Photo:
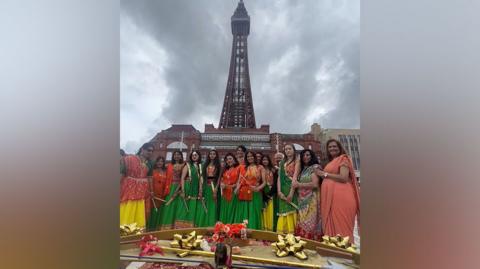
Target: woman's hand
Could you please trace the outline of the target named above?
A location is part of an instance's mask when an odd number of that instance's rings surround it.
[[[289,194],[286,198],[286,201],[290,203],[291,201],[292,203],[293,195],[294,194]]]
[[[323,178],[325,178],[326,172],[323,171],[320,167],[316,167],[315,170],[315,174],[320,177]]]

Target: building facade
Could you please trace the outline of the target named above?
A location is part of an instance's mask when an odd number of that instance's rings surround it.
[[[319,124],[316,123],[311,126],[311,133],[317,140],[322,142],[321,149],[323,158],[326,158],[326,142],[330,139],[334,139],[338,140],[342,144],[349,155],[352,159],[353,164],[356,174],[359,179],[360,175],[360,129],[322,129]]]

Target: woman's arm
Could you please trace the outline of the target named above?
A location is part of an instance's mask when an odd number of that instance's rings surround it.
[[[280,173],[278,173],[277,180],[277,194],[280,199],[285,200],[286,200],[286,199],[285,195],[281,192],[281,186]]]
[[[153,176],[147,176],[149,186],[149,190],[150,194],[153,198],[154,195],[153,188]]]
[[[265,187],[266,183],[265,174],[266,176],[266,169],[263,168],[261,172],[261,174],[260,179],[261,183],[257,188],[256,186],[255,191],[257,191],[257,192],[261,190]]]
[[[199,164],[198,165],[197,172],[199,176],[199,184],[198,197],[203,198],[203,185],[204,181],[203,174],[203,168],[201,163]]]
[[[120,171],[121,177],[122,179],[125,175],[126,177],[126,167],[124,158],[122,157],[120,160]]]
[[[184,195],[185,188],[184,187],[185,183],[185,179],[186,179],[188,173],[188,169],[187,165],[185,165],[182,170],[181,179],[181,193],[179,194]]]
[[[319,180],[318,176],[314,173],[312,173],[311,176],[311,182],[307,183],[297,183],[297,186],[300,188],[318,188]]]
[[[223,175],[224,168],[222,167],[221,167],[219,172],[218,177],[216,180],[216,184],[214,184],[213,197],[215,200],[217,197],[217,195],[219,186],[221,186],[221,179]]]
[[[346,166],[341,166],[340,169],[340,173],[338,174],[329,173],[325,172],[320,169],[316,169],[315,174],[324,178],[324,179],[327,178],[336,181],[340,183],[345,183],[349,182],[350,178],[349,177],[349,168]]]
[[[298,181],[298,177],[300,173],[301,165],[300,161],[300,157],[298,157],[300,156],[296,157],[295,162],[295,167],[294,174],[292,180],[294,182]]]

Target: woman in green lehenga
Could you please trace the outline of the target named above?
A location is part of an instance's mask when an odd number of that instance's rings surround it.
[[[218,152],[215,150],[211,150],[208,154],[207,160],[203,166],[203,170],[202,174],[204,175],[203,190],[203,200],[208,211],[205,213],[202,205],[202,210],[197,210],[197,227],[213,227],[218,219],[217,212],[217,195],[216,188],[220,174],[221,167]]]
[[[175,151],[172,156],[171,163],[167,167],[167,172],[165,188],[165,193],[169,194],[165,197],[165,201],[160,208],[160,224],[158,228],[161,230],[172,229],[174,228],[175,218],[179,209],[183,206],[179,196],[180,190],[181,173],[185,165],[181,151]]]
[[[240,171],[239,179],[237,183],[237,187],[235,191],[239,200],[237,211],[235,215],[235,222],[240,223],[247,218],[248,222],[247,228],[254,229],[258,230],[262,229],[262,218],[263,198],[262,191],[265,185],[265,181],[263,180],[262,173],[263,168],[261,165],[257,165],[255,159],[255,154],[249,150],[246,154],[246,166],[243,171]]]
[[[225,166],[222,175],[220,184],[217,185],[217,188],[220,188],[220,192],[221,196],[219,205],[220,209],[219,220],[225,224],[229,224],[234,223],[234,219],[238,202],[237,196],[233,194],[233,190],[235,187],[238,180],[239,174],[239,168],[238,163],[235,157],[232,153],[227,153],[224,158]]]
[[[197,214],[204,214],[201,203],[202,198],[202,190],[203,178],[201,174],[202,173],[201,156],[198,151],[194,150],[190,155],[188,164],[182,170],[180,199],[183,206],[187,205],[185,209],[180,208],[175,223],[175,228],[189,228],[196,227],[198,222],[198,218]]]
[[[297,203],[297,198],[295,190],[292,186],[292,182],[296,182],[296,178],[299,173],[300,164],[298,159],[296,157],[295,148],[293,144],[286,144],[284,147],[285,160],[281,160],[279,167],[279,174],[277,182],[277,190],[279,205],[278,211],[277,232],[280,233],[293,233],[295,229],[297,220],[297,209],[295,208]]]

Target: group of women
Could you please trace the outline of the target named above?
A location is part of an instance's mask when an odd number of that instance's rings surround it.
[[[148,163],[153,151],[153,145],[149,143],[144,144],[137,155],[127,155],[122,157],[121,166],[122,177],[121,188],[120,225],[133,223],[151,230],[214,226],[217,221],[225,223],[240,223],[247,219],[249,229],[261,229],[283,233],[293,233],[308,239],[319,240],[323,234],[349,236],[352,243],[355,219],[359,217],[359,189],[351,161],[339,141],[333,139],[326,142],[328,162],[323,169],[312,150],[304,149],[298,155],[293,144],[285,144],[283,153],[276,153],[273,164],[269,156],[249,151],[243,146],[239,146],[234,154],[228,152],[223,159],[223,165],[217,150],[210,150],[205,161],[201,161],[201,154],[195,150],[190,153],[188,160],[184,162],[182,153],[178,151],[172,154],[172,159],[168,165],[163,157],[158,157],[152,166]]]

